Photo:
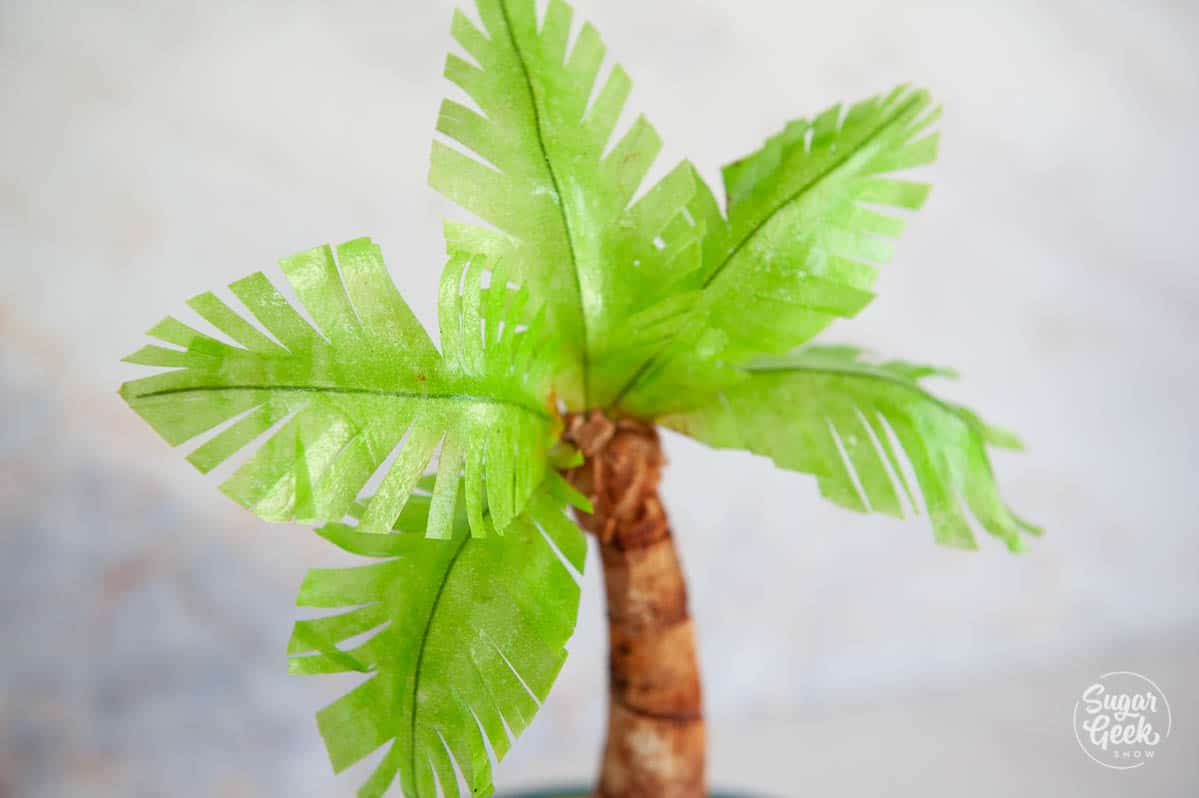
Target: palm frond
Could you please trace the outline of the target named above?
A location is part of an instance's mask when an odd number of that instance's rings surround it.
[[[453,16],[452,33],[468,58],[451,54],[446,61],[445,76],[462,88],[482,113],[453,100],[444,100],[436,127],[450,142],[434,142],[429,180],[432,186],[497,229],[448,224],[445,232],[451,246],[502,256],[536,299],[546,303],[548,324],[561,335],[562,348],[556,359],[558,395],[573,409],[604,402],[619,385],[628,347],[613,346],[628,319],[664,298],[662,290],[672,274],[699,268],[699,230],[684,209],[694,192],[694,169],[683,163],[634,205],[630,204],[662,144],[646,118],[640,116],[616,143],[608,147],[632,84],[621,66],[613,67],[592,99],[606,51],[595,28],[585,23],[567,53],[573,11],[564,1],[551,0],[539,27],[534,0],[477,0],[481,29],[460,11]]]
[[[903,220],[894,211],[920,208],[929,186],[887,176],[931,162],[936,154],[937,134],[927,132],[938,116],[926,92],[902,87],[856,104],[844,112],[836,105],[812,119],[795,120],[757,152],[723,169],[727,203],[727,222],[710,190],[700,184],[689,211],[704,232],[704,264],[687,287],[701,291],[689,330],[640,370],[626,389],[623,405],[642,414],[655,412],[691,380],[693,389],[702,386],[704,379],[719,380],[719,367],[759,356],[786,352],[809,340],[836,318],[856,315],[873,297],[870,289],[881,265],[892,257],[892,240],[902,232]],[[697,348],[713,353],[706,365],[694,355]]]
[[[546,404],[551,376],[546,357],[558,344],[530,305],[525,289],[509,289],[506,269],[480,256],[453,254],[443,273],[439,309],[442,349],[439,353],[390,280],[378,247],[365,238],[339,245],[336,261],[328,245],[283,260],[280,267],[318,328],[311,326],[260,272],[229,286],[273,339],[210,292],[192,299],[190,307],[237,344],[230,344],[168,317],[148,332],[176,348],[148,345],[126,360],[173,370],[125,383],[120,395],[169,443],[176,446],[227,424],[190,453],[187,459],[205,473],[245,448],[254,452],[220,487],[229,496],[267,520],[340,521],[374,473],[386,470],[361,522],[364,531],[389,531],[439,446],[439,472],[428,535],[446,538],[461,473],[474,534],[483,536],[490,527],[480,510],[486,499],[496,528],[502,531],[543,479],[554,421]]]
[[[544,701],[566,657],[564,646],[575,625],[580,591],[575,574],[583,569],[586,542],[581,532],[563,512],[563,484],[540,490],[501,538],[477,539],[467,533],[466,507],[459,501],[453,516],[454,538],[446,542],[422,537],[435,497],[418,498],[402,517],[397,534],[373,534],[351,525],[331,523],[317,532],[343,549],[379,562],[345,569],[313,569],[306,576],[297,601],[298,605],[342,610],[337,614],[296,623],[288,649],[291,672],[305,674],[356,671],[370,673],[366,681],[318,713],[318,724],[335,771],[341,771],[387,744],[387,752],[358,795],[381,797],[398,776],[404,795],[459,797],[458,770],[473,797],[492,794],[490,750],[501,760]],[[371,636],[351,648],[345,642],[364,634]]]
[[[919,381],[927,376],[949,374],[945,370],[899,362],[873,364],[862,360],[860,351],[849,347],[813,347],[794,354],[756,361],[746,366],[741,379],[694,408],[665,416],[661,423],[715,447],[744,449],[770,457],[780,467],[816,475],[823,495],[846,508],[904,516],[902,495],[917,513],[917,502],[900,457],[909,465],[938,542],[963,547],[975,547],[970,516],[1014,551],[1022,549],[1021,532],[1039,532],[1010,512],[999,495],[985,446],[1019,448],[1019,441],[1010,433],[988,426],[973,412],[932,395]]]

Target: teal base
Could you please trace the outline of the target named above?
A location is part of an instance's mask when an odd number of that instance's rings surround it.
[[[564,786],[553,788],[545,788],[537,790],[510,793],[506,792],[496,794],[496,798],[588,798],[591,788],[578,786]],[[764,798],[761,796],[754,796],[744,793],[722,792],[714,792],[709,794],[709,798]]]

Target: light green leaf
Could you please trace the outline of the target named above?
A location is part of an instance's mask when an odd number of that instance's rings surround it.
[[[1007,510],[995,485],[986,446],[1019,448],[1019,439],[925,389],[923,379],[952,373],[922,364],[866,362],[855,348],[824,346],[793,352],[838,318],[852,317],[870,301],[875,278],[903,227],[903,213],[921,207],[929,187],[895,175],[935,159],[937,113],[925,92],[906,88],[790,123],[758,151],[724,169],[725,208],[686,160],[641,192],[662,143],[643,116],[615,134],[632,84],[620,65],[602,70],[606,49],[590,23],[572,31],[572,9],[561,0],[507,0],[476,0],[478,22],[456,11],[451,31],[462,52],[448,56],[444,74],[466,94],[441,105],[429,176],[431,185],[490,226],[450,223],[438,307],[440,352],[395,289],[376,246],[365,239],[306,251],[281,263],[301,306],[293,306],[260,272],[230,286],[249,316],[207,292],[189,305],[219,332],[211,336],[169,317],[149,332],[167,345],[147,345],[127,360],[167,370],[123,385],[121,396],[172,445],[197,442],[187,459],[205,473],[246,452],[221,489],[265,519],[328,522],[317,533],[344,550],[376,561],[356,568],[311,570],[297,598],[300,605],[336,609],[333,615],[298,621],[287,650],[292,673],[358,673],[364,681],[317,716],[335,770],[383,754],[360,794],[381,797],[397,779],[406,796],[459,796],[459,773],[474,796],[491,794],[492,763],[528,725],[558,674],[575,621],[586,540],[562,508],[595,509],[557,471],[579,466],[583,454],[561,440],[559,411],[601,408],[673,427],[713,446],[747,449],[816,477],[823,494],[846,507],[900,516],[923,505],[939,542],[972,548],[975,522],[1017,551],[1023,532],[1039,532]]]
[[[684,209],[694,193],[694,170],[684,162],[635,204],[630,204],[659,150],[661,140],[642,116],[612,145],[611,139],[632,84],[623,70],[616,65],[596,89],[606,49],[591,24],[583,25],[568,53],[572,9],[560,0],[550,0],[540,28],[533,0],[477,0],[481,29],[462,12],[455,12],[451,31],[467,57],[448,56],[445,76],[462,88],[482,113],[453,100],[443,101],[437,127],[454,144],[434,142],[429,180],[435,188],[497,229],[447,224],[446,235],[451,247],[502,256],[533,296],[546,303],[549,327],[561,334],[562,348],[556,359],[556,391],[572,410],[605,403],[636,363],[653,353],[623,340],[629,319],[667,298],[666,287],[682,273],[699,269],[701,231]],[[657,329],[642,346],[660,347],[669,331],[669,314],[659,311]]]
[[[973,412],[934,396],[920,384],[919,378],[942,371],[899,362],[872,364],[861,360],[859,351],[846,347],[814,347],[791,355],[754,361],[745,368],[741,379],[694,408],[665,416],[660,422],[717,448],[740,448],[768,456],[781,467],[817,475],[822,495],[850,509],[903,516],[903,495],[914,512],[919,510],[899,456],[911,469],[938,542],[968,548],[975,547],[969,516],[1015,551],[1022,549],[1020,532],[1040,532],[1011,513],[998,495],[985,444],[1018,445],[1016,440],[985,425]]]
[[[300,605],[343,610],[335,615],[297,622],[288,648],[292,673],[369,672],[367,680],[318,714],[318,724],[335,770],[341,771],[387,744],[387,752],[358,795],[381,797],[398,775],[405,796],[460,796],[455,767],[462,773],[473,797],[492,794],[489,747],[502,759],[515,736],[521,734],[544,701],[567,655],[564,647],[577,619],[579,589],[574,571],[582,571],[586,540],[548,488],[538,492],[502,538],[477,539],[469,535],[465,506],[459,501],[453,516],[456,535],[447,542],[422,537],[426,521],[414,512],[396,534],[373,534],[345,524],[330,524],[317,532],[351,553],[382,559],[378,563],[345,569],[309,571],[297,599]],[[350,648],[346,641],[361,635],[370,636]]]
[[[903,221],[894,211],[919,209],[927,194],[928,186],[884,176],[932,162],[936,154],[937,134],[927,132],[938,116],[926,92],[901,88],[856,104],[843,113],[839,104],[813,118],[794,121],[754,154],[723,169],[728,204],[727,223],[710,191],[701,183],[688,211],[704,231],[704,266],[681,286],[703,292],[694,307],[689,329],[638,371],[622,393],[621,407],[647,415],[669,409],[677,396],[730,376],[721,369],[756,356],[786,352],[809,340],[836,318],[853,316],[871,300],[877,267],[891,258],[892,240],[902,232]]]
[[[548,448],[555,436],[548,407],[550,354],[558,344],[529,306],[527,291],[509,289],[506,270],[482,257],[453,254],[443,274],[439,313],[443,353],[439,353],[391,282],[378,247],[365,238],[339,245],[336,262],[330,247],[320,247],[281,261],[282,269],[317,328],[309,324],[260,272],[230,286],[273,340],[210,292],[191,300],[192,308],[237,344],[229,344],[168,317],[148,333],[178,348],[149,345],[126,359],[131,362],[174,369],[124,384],[120,395],[173,446],[225,425],[190,453],[188,459],[205,473],[245,448],[254,452],[220,487],[229,496],[267,520],[341,521],[370,477],[384,467],[382,482],[363,514],[361,529],[377,532],[390,530],[438,448],[441,478],[434,484],[427,534],[446,538],[460,472],[465,474],[466,502],[476,520],[485,497],[500,532],[517,515],[545,473]],[[479,520],[471,532],[481,536],[489,528]]]

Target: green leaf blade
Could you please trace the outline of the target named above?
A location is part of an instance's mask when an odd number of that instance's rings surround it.
[[[464,508],[455,514],[452,540],[432,540],[416,532],[365,533],[346,525],[331,525],[317,531],[340,545],[383,539],[386,545],[368,545],[368,552],[390,559],[354,568],[310,571],[298,603],[342,609],[332,616],[297,622],[289,647],[293,673],[322,673],[369,669],[370,679],[318,713],[318,724],[335,771],[343,770],[386,744],[391,747],[359,794],[380,796],[397,777],[406,796],[457,795],[456,767],[466,779],[472,795],[491,793],[490,749],[501,759],[512,744],[507,729],[517,735],[528,726],[562,667],[578,612],[579,585],[557,552],[584,545],[582,532],[563,516],[563,504],[542,490],[501,538],[479,539],[471,536]],[[349,650],[339,646],[354,636],[374,632],[367,642]],[[412,529],[425,529],[427,518],[413,516]]]
[[[505,270],[487,257],[454,253],[447,264],[440,318],[444,351],[439,353],[395,288],[376,245],[363,238],[332,248],[322,246],[283,260],[282,270],[317,327],[313,327],[260,272],[231,286],[273,340],[210,293],[189,303],[240,346],[227,344],[168,317],[150,333],[179,348],[145,347],[130,360],[174,369],[125,383],[120,395],[172,446],[214,432],[187,456],[198,469],[207,473],[244,450],[250,455],[220,486],[223,492],[267,521],[340,521],[374,473],[385,468],[380,489],[365,507],[361,529],[378,533],[392,528],[440,446],[448,469],[474,469],[467,482],[477,504],[484,489],[494,492],[498,530],[521,511],[546,472],[554,421],[546,407],[552,373],[543,353],[556,345],[521,288],[509,286]],[[484,462],[461,457],[462,441],[496,440]],[[446,536],[445,499],[431,518],[430,536]]]
[[[482,111],[482,115],[453,100],[444,100],[436,129],[456,146],[435,142],[428,181],[434,188],[498,229],[464,231],[459,224],[446,230],[452,247],[468,237],[471,250],[499,255],[546,310],[548,327],[560,336],[560,348],[553,352],[556,394],[573,410],[606,403],[627,375],[626,358],[647,357],[653,350],[612,353],[632,316],[666,298],[667,266],[679,251],[700,238],[692,225],[672,231],[660,249],[652,245],[671,221],[682,218],[692,189],[691,168],[682,168],[669,180],[686,182],[685,190],[653,192],[632,208],[633,198],[661,148],[660,138],[648,121],[639,117],[615,143],[610,142],[632,85],[622,68],[614,66],[589,105],[606,51],[594,27],[586,24],[567,53],[572,9],[560,0],[550,0],[539,28],[534,4],[525,0],[477,0],[483,31],[461,13],[455,14],[451,33],[474,63],[450,54],[445,72]]]
[[[940,370],[899,362],[875,364],[862,360],[860,351],[849,347],[814,347],[786,356],[760,359],[747,365],[739,380],[692,407],[663,417],[661,423],[717,448],[741,448],[770,457],[780,467],[815,475],[823,496],[852,510],[880,512],[899,517],[907,514],[900,497],[907,498],[912,512],[920,512],[900,457],[909,465],[938,543],[975,549],[972,520],[1015,552],[1023,547],[1020,533],[1033,531],[1007,509],[998,492],[985,447],[997,434],[972,412],[935,397],[918,380]]]
[[[894,180],[890,175],[927,164],[935,157],[937,138],[927,131],[939,116],[927,92],[900,87],[887,95],[870,98],[844,111],[837,105],[811,119],[795,120],[753,154],[726,167],[723,173],[728,204],[726,219],[706,186],[698,189],[691,211],[704,231],[703,266],[681,285],[701,292],[685,328],[652,356],[616,396],[619,407],[649,417],[671,410],[679,389],[705,390],[729,376],[724,370],[753,358],[787,352],[811,339],[836,319],[856,316],[870,301],[879,266],[891,259],[894,239],[902,232],[903,220],[896,211],[917,209],[927,194],[927,185]]]

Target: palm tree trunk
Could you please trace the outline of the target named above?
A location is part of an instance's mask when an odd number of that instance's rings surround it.
[[[599,539],[603,563],[609,624],[609,718],[605,749],[596,798],[703,798],[705,794],[705,731],[693,625],[688,611],[685,582],[658,492],[660,469],[666,463],[655,428],[627,418],[613,422],[598,411],[569,417],[564,437],[584,452],[584,464],[566,475],[594,504],[594,515],[578,514],[580,523]]]

